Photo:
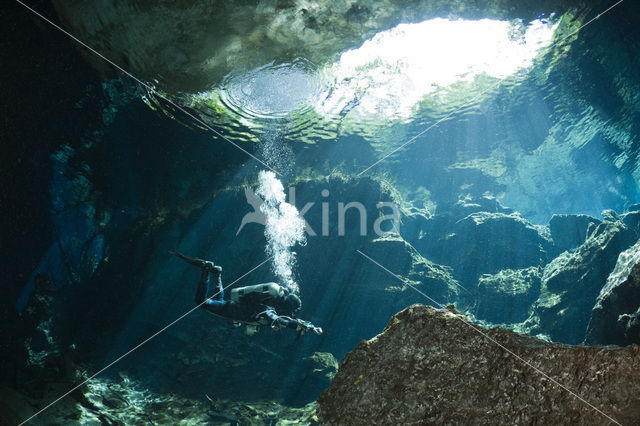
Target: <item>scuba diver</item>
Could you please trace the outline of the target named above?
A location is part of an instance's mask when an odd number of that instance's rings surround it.
[[[247,324],[246,334],[250,335],[254,334],[260,326],[269,326],[274,329],[289,328],[294,329],[298,332],[298,336],[310,330],[318,334],[323,333],[322,329],[307,321],[292,318],[301,306],[301,299],[293,293],[273,282],[237,288],[231,290],[230,300],[225,300],[221,277],[222,268],[209,261],[189,257],[177,252],[171,251],[169,253],[189,263],[202,269],[202,272],[195,298],[196,304],[213,314],[233,320],[235,326]],[[212,274],[218,286],[218,293],[210,298],[206,298],[210,280]]]

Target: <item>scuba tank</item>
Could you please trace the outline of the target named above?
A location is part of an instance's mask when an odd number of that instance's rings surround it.
[[[243,297],[249,294],[255,293],[260,294],[263,298],[276,297],[283,297],[286,292],[281,286],[273,282],[269,282],[271,283],[266,283],[249,286],[242,287],[231,290],[230,294],[230,298],[233,302],[237,302]]]

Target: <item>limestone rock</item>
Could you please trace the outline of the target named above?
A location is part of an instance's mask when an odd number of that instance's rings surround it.
[[[458,201],[449,207],[446,207],[446,211],[454,218],[459,219],[463,218],[473,213],[482,212],[499,213],[510,214],[514,212],[511,208],[503,206],[495,197],[485,196],[476,198],[467,197]]]
[[[533,334],[541,333],[549,336],[551,340],[574,344],[583,342],[592,307],[595,305],[596,299],[616,263],[619,253],[631,246],[637,238],[636,234],[619,221],[606,221],[597,226],[586,242],[576,249],[573,253],[565,252],[548,264],[543,271],[541,296],[535,304],[530,321],[533,325],[531,330]]]
[[[332,353],[326,352],[314,352],[312,355],[302,358],[302,368],[298,374],[305,377],[305,387],[310,394],[317,396],[329,386],[338,369],[338,361]],[[298,398],[306,403],[311,399]],[[294,405],[299,405],[297,400],[294,400]]]
[[[481,273],[495,273],[503,269],[510,268],[514,269],[542,265],[547,256],[544,247],[545,241],[535,228],[517,214],[478,212],[469,215],[455,223],[450,233],[440,241],[441,247],[441,256],[434,259],[440,262],[453,267],[457,274],[463,282],[473,282]]]
[[[545,236],[544,230],[531,224],[509,208],[502,206],[494,197],[481,197],[477,198],[466,198],[450,205],[441,206],[432,218],[414,218],[410,223],[412,233],[403,234],[412,245],[424,256],[440,264],[448,265],[454,269],[456,278],[468,287],[475,286],[477,278],[482,274],[496,273],[503,269],[516,269],[540,265],[545,261],[550,243]]]
[[[298,407],[289,407],[275,401],[265,401],[245,402],[213,397],[206,394],[197,399],[187,398],[180,395],[160,393],[146,387],[140,382],[121,375],[119,380],[98,377],[88,380],[85,386],[41,413],[28,424],[105,424],[110,425],[133,424],[178,424],[186,422],[190,424],[275,424],[279,422],[286,424],[317,424],[314,402]],[[72,382],[67,382],[49,388],[46,397],[38,401],[34,401],[9,388],[0,388],[1,401],[0,424],[18,424],[36,413],[34,408],[43,406],[67,391]]]
[[[596,304],[593,309],[587,331],[586,342],[590,344],[614,344],[619,345],[640,344],[640,241],[620,255],[614,270],[609,276],[597,299]]]
[[[571,346],[549,343],[502,329],[478,330],[455,312],[414,305],[395,315],[381,334],[370,340],[362,342],[342,359],[338,372],[331,385],[319,398],[317,410],[321,424],[479,424],[608,424],[609,419],[557,384],[543,377],[538,369],[622,424],[637,424],[640,418],[640,347],[615,348]],[[499,343],[514,353],[507,352],[495,342]],[[526,361],[518,360],[514,354]]]
[[[614,210],[610,209],[606,209],[601,212],[604,221],[614,222],[617,221],[621,220],[621,217]]]
[[[487,274],[480,277],[477,290],[477,304],[474,312],[477,318],[495,323],[516,323],[526,319],[529,309],[540,293],[541,279],[541,271],[539,267],[530,267],[525,269],[515,270],[503,270],[496,274],[491,275]]]
[[[440,303],[447,303],[455,300],[464,289],[452,276],[451,268],[434,263],[423,257],[408,243],[398,236],[389,235],[385,237],[374,239],[365,249],[365,253],[373,259],[384,263],[385,268],[389,268],[392,272],[401,274],[407,278],[412,285],[416,286]],[[377,302],[381,305],[389,305],[389,292],[395,293],[393,297],[393,304],[396,308],[396,311],[416,302],[422,298],[418,293],[401,285],[399,281],[390,275],[386,275],[389,279],[389,285],[384,299]],[[371,281],[362,281],[363,290],[372,289]],[[372,269],[374,273],[389,274],[385,271]],[[355,282],[350,285],[357,285]]]
[[[621,216],[623,223],[628,227],[633,230],[640,235],[640,211],[635,210],[627,212]]]
[[[297,57],[304,57],[317,64],[323,64],[339,55],[344,50],[358,46],[378,32],[391,28],[400,23],[417,22],[437,17],[477,19],[482,18],[534,20],[542,12],[566,10],[576,0],[564,0],[562,5],[550,0],[523,3],[511,0],[504,5],[493,1],[482,1],[472,5],[462,0],[452,1],[409,2],[405,0],[385,0],[324,2],[300,0],[254,0],[239,2],[181,0],[150,5],[143,2],[88,2],[55,0],[54,4],[63,24],[77,37],[132,73],[151,79],[161,78],[172,92],[205,90],[220,82],[222,78],[232,70],[254,68],[270,62],[275,58],[293,59]],[[90,56],[92,61],[102,68],[104,64]]]
[[[324,376],[329,379],[333,379],[334,378],[338,368],[338,362],[335,357],[331,353],[325,352],[315,352],[310,356],[303,359],[313,365],[313,372],[320,374]]]
[[[602,221],[587,215],[561,214],[559,215],[553,215],[549,223],[549,227],[554,245],[557,249],[558,253],[575,248],[584,243],[587,237],[587,230],[590,223],[598,224]]]

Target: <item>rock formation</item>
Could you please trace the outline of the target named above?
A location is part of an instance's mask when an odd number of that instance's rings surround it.
[[[55,5],[61,19],[76,36],[133,73],[151,78],[161,76],[172,91],[201,91],[219,83],[223,77],[233,69],[255,68],[270,62],[275,58],[291,60],[297,57],[304,57],[319,65],[334,58],[346,49],[358,46],[377,32],[391,28],[400,23],[417,22],[438,17],[477,19],[478,17],[500,19],[523,19],[528,22],[536,18],[540,13],[559,12],[575,5],[577,1],[565,0],[560,4],[548,0],[530,3],[510,1],[505,4],[488,0],[472,5],[462,1],[411,2],[404,0],[324,2],[295,0],[227,2],[219,1],[181,1],[150,6],[140,2],[117,3],[107,2],[88,3],[55,1]],[[102,68],[103,63],[94,62]]]
[[[592,312],[587,331],[586,344],[612,344],[624,346],[631,344],[640,344],[640,242],[620,254],[614,270],[609,276],[605,285],[600,292]]]
[[[544,334],[554,341],[576,344],[583,341],[592,307],[595,305],[597,297],[614,267],[619,253],[633,244],[637,238],[636,233],[628,228],[620,221],[605,221],[596,227],[586,241],[572,253],[566,251],[544,267],[540,299],[535,302],[530,320],[532,334]]]
[[[496,323],[516,323],[526,319],[529,309],[540,293],[541,277],[541,269],[537,267],[530,267],[525,269],[515,270],[503,270],[496,274],[481,276],[478,281],[477,296],[474,312],[477,318]]]
[[[555,247],[559,253],[575,248],[584,243],[587,237],[587,230],[590,224],[598,224],[602,221],[587,215],[570,215],[562,214],[560,215],[553,215],[549,222],[550,233]]]
[[[640,235],[640,210],[638,210],[640,207],[635,207],[636,205],[629,207],[630,210],[626,213],[621,216],[623,223],[628,227],[633,230]]]
[[[439,242],[443,255],[449,258],[444,264],[451,265],[464,282],[474,281],[481,273],[495,273],[503,269],[513,269],[542,265],[547,257],[543,248],[545,241],[535,228],[517,214],[478,212],[470,215],[456,222],[448,234]]]
[[[537,228],[507,207],[502,206],[495,198],[488,197],[462,199],[455,203],[441,207],[433,217],[425,218],[415,214],[410,217],[406,237],[422,255],[438,263],[452,267],[455,276],[465,287],[474,288],[480,275],[496,273],[504,269],[516,269],[544,265],[551,242]],[[411,229],[419,227],[420,232],[411,234]]]
[[[637,424],[640,419],[640,348],[574,347],[549,343],[501,329],[487,330],[476,328],[454,310],[440,310],[415,304],[395,315],[381,334],[370,340],[362,342],[341,360],[338,372],[330,387],[319,397],[317,412],[321,424],[335,425],[354,424],[607,424],[613,420],[624,424]],[[546,378],[536,368],[566,388]]]
[[[99,378],[88,380],[86,384],[33,419],[27,424],[106,424],[111,425],[134,424],[179,424],[185,421],[192,424],[274,424],[278,422],[317,424],[314,401],[302,407],[287,407],[275,401],[243,402],[207,396],[201,399],[192,399],[173,394],[160,394],[151,392],[138,382],[124,375],[115,379]],[[39,402],[9,388],[0,387],[0,424],[15,425],[24,421],[34,414]],[[69,382],[53,384],[47,388],[47,394],[43,402],[52,401],[68,390]],[[77,379],[84,380],[84,376]]]

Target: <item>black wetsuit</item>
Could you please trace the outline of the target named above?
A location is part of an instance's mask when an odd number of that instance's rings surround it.
[[[196,258],[192,258],[174,251],[168,253],[202,269],[201,278],[197,290],[195,300],[197,305],[216,315],[230,319],[234,321],[254,325],[270,326],[274,328],[288,327],[302,333],[311,330],[318,334],[322,334],[322,329],[304,320],[294,318],[285,315],[293,315],[299,310],[301,303],[300,299],[294,294],[286,292],[278,296],[271,296],[256,292],[244,294],[238,301],[224,300],[224,290],[221,279],[221,268],[208,261]],[[212,298],[207,298],[210,274],[213,274],[219,291]],[[277,311],[287,313],[280,316]]]
[[[250,293],[245,295],[237,302],[229,300],[224,300],[224,291],[221,279],[221,272],[215,269],[203,269],[201,277],[196,294],[195,301],[200,306],[213,314],[241,322],[256,325],[271,326],[275,328],[285,327],[300,330],[302,326],[306,329],[310,324],[305,321],[284,316],[279,316],[272,305],[277,305],[277,297],[270,297],[266,299],[264,295],[257,293]],[[208,289],[210,281],[210,273],[214,276],[219,291],[212,297],[207,299]]]

